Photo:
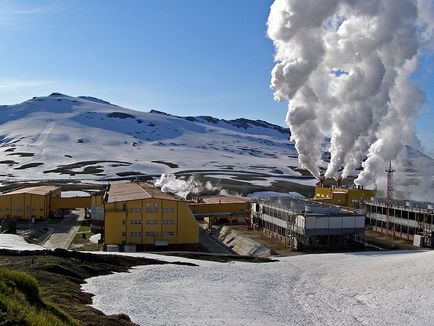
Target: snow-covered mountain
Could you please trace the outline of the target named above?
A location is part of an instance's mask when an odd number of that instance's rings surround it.
[[[248,182],[260,186],[269,186],[280,181],[290,181],[314,186],[315,181],[307,171],[300,168],[294,146],[289,140],[290,130],[264,121],[243,119],[229,120],[217,119],[209,116],[181,117],[158,111],[142,112],[127,109],[93,97],[73,97],[57,93],[45,97],[36,97],[20,104],[0,106],[0,180],[80,179],[103,180],[139,176],[157,176],[163,173],[187,174],[200,171],[202,176]],[[406,153],[404,181],[406,185],[419,185],[415,178],[420,179],[421,166],[434,166],[434,160],[414,148],[407,146]],[[323,166],[327,164],[327,152],[324,148]]]
[[[237,119],[228,121],[206,116],[194,117],[179,117],[157,111],[143,112],[126,109],[92,97],[73,97],[57,93],[44,97],[37,97],[17,105],[0,106],[0,177],[5,178],[30,179],[63,179],[67,178],[94,179],[103,179],[139,175],[158,175],[164,172],[178,172],[186,170],[205,170],[212,174],[247,173],[256,177],[267,176],[278,178],[298,178],[303,176],[296,168],[298,164],[296,150],[289,140],[289,130],[260,120]]]

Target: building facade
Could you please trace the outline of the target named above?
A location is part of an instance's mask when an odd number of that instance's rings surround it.
[[[100,233],[103,237],[104,233],[104,206],[103,199],[104,193],[95,193],[97,194],[92,194],[91,199],[91,232],[94,233]]]
[[[328,204],[336,205],[348,207],[354,207],[358,206],[362,202],[368,200],[375,196],[376,192],[375,190],[364,189],[362,188],[354,188],[328,187],[323,187],[317,186],[315,190],[314,200],[322,202]]]
[[[251,200],[248,198],[236,196],[209,196],[197,198],[192,202],[189,205],[196,219],[204,219],[209,225],[228,224],[245,224],[250,216],[250,212]]]
[[[413,241],[415,235],[422,235],[425,246],[433,247],[433,242],[434,223],[434,204],[421,202],[407,201],[402,201],[394,200],[391,207],[387,208],[386,199],[375,199],[364,203],[366,211],[368,227],[374,231],[392,235],[393,237],[405,239]]]
[[[33,221],[46,219],[54,214],[57,208],[53,204],[54,201],[61,197],[61,192],[60,187],[50,186],[38,186],[34,187],[31,187],[19,189],[0,195],[0,218],[13,218],[19,220],[33,220]]]
[[[327,250],[357,248],[364,246],[365,216],[337,207],[308,201],[296,200],[286,201],[277,204],[269,201],[261,201],[252,204],[252,208],[251,227],[262,232],[264,234],[280,240],[289,246],[287,247],[297,250]]]
[[[199,227],[186,201],[179,199],[172,195],[163,192],[155,186],[145,183],[125,183],[110,185],[103,198],[104,212],[104,241],[106,245],[172,245],[199,244]]]

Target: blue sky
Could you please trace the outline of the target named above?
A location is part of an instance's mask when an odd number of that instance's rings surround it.
[[[272,0],[116,0],[35,1],[13,0],[3,0],[0,5],[0,104],[11,104],[23,101],[31,97],[45,95],[57,91],[72,95],[92,95],[132,109],[148,111],[155,109],[178,115],[209,115],[227,119],[239,117],[264,120],[283,125],[286,113],[286,104],[273,102],[272,92],[269,88],[270,74],[273,64],[273,45],[266,37],[266,21]],[[422,59],[420,71],[413,78],[426,93],[428,101],[416,123],[418,134],[429,151],[434,154],[434,88],[433,55]]]

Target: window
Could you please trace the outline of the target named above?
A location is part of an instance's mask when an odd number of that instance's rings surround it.
[[[132,213],[141,213],[142,211],[142,209],[140,208],[129,208],[129,212]]]
[[[171,225],[175,224],[174,220],[163,220],[162,223],[164,225]]]
[[[128,234],[132,237],[142,237],[142,232],[131,232]]]
[[[158,208],[159,204],[158,206],[158,202],[154,202],[154,207],[157,208]]]
[[[158,208],[148,208],[146,211],[146,213],[158,213],[159,209],[158,211]]]
[[[148,208],[150,208],[150,203],[148,201],[146,204],[147,209]]]
[[[174,208],[163,208],[162,211],[163,214],[173,214],[174,212]]]
[[[174,237],[175,233],[173,232],[164,232],[163,231],[162,236],[167,238],[168,237]]]
[[[159,235],[158,232],[147,232],[145,233],[147,237],[157,237]]]
[[[158,224],[158,221],[156,220],[148,220],[147,219],[146,224],[150,225],[154,225]]]
[[[130,219],[129,224],[138,225],[142,224],[142,221],[138,220],[131,220]]]

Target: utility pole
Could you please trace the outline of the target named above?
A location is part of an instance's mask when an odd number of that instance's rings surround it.
[[[387,204],[386,215],[386,233],[388,237],[390,234],[389,227],[390,229],[391,218],[390,214],[392,206],[393,194],[393,174],[396,170],[395,171],[392,167],[391,160],[389,163],[389,167],[385,171],[387,174],[387,199],[386,206]],[[393,217],[392,231],[391,238],[392,244],[394,240],[395,226],[395,222]]]

